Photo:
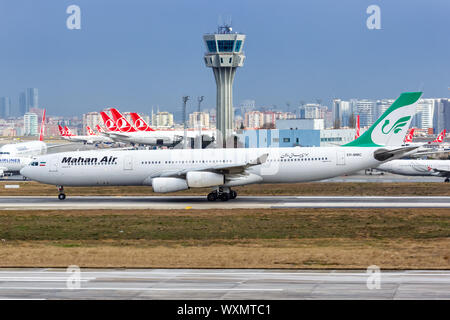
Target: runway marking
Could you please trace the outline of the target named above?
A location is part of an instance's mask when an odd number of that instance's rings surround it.
[[[276,288],[271,289],[267,289],[251,288],[247,289],[231,288],[197,288],[199,289],[191,288],[129,288],[111,287],[107,288],[89,287],[82,287],[74,289],[63,287],[47,287],[43,288],[29,287],[0,287],[0,290],[66,290],[70,291],[87,290],[99,290],[129,291],[251,291],[259,291],[257,292],[265,291],[272,292],[276,291],[279,292],[285,290]]]

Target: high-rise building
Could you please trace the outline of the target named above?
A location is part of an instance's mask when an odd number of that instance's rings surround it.
[[[358,115],[360,116],[360,127],[367,127],[372,125],[376,119],[376,114],[374,115],[376,107],[376,102],[372,100],[364,99],[350,99],[350,108],[355,116]]]
[[[350,125],[350,118],[354,111],[351,107],[350,102],[339,99],[333,99],[332,116],[333,127],[337,129],[341,128],[342,127],[349,127]]]
[[[102,120],[101,116],[99,112],[90,112],[86,114],[83,114],[83,125],[82,132],[87,135],[87,131],[86,126],[88,126],[93,130],[95,130],[97,124],[99,124],[99,125],[103,123]]]
[[[28,109],[29,110],[32,108],[39,108],[38,89],[36,88],[27,88],[26,93],[27,93],[27,97]]]
[[[153,127],[162,128],[169,128],[173,127],[174,124],[173,119],[173,114],[168,112],[157,112],[156,114],[152,114],[152,120],[151,122]]]
[[[34,136],[38,135],[39,130],[38,129],[38,116],[36,113],[26,112],[24,116],[24,135],[29,136]]]
[[[322,107],[318,104],[314,104],[310,103],[312,104],[305,104],[301,106],[299,110],[300,112],[300,119],[317,119],[321,118],[321,111],[320,107]]]
[[[11,102],[9,97],[0,97],[0,118],[6,119],[7,118],[11,116]]]
[[[19,95],[19,111],[18,115],[21,116],[22,116],[29,111],[29,109],[27,101],[27,97],[26,92],[21,92]]]
[[[450,131],[450,99],[448,98],[442,98],[438,99],[433,99],[434,101],[434,108],[433,123],[434,133],[438,133],[445,129],[449,131]]]
[[[417,112],[413,119],[412,124],[412,126],[417,128],[424,129],[433,128],[433,123],[434,103],[434,99],[419,99],[417,106],[416,111]]]
[[[210,127],[209,118],[209,113],[205,112],[194,112],[189,115],[189,126],[192,128],[196,128],[200,127],[203,128],[208,128]]]
[[[204,59],[206,66],[212,68],[214,73],[217,88],[216,109],[216,125],[218,133],[217,137],[222,137],[218,142],[218,144],[225,147],[227,138],[231,136],[233,131],[233,119],[234,113],[232,96],[232,86],[237,68],[243,66],[245,57],[243,51],[245,36],[244,34],[232,33],[232,29],[229,25],[219,26],[217,33],[204,35],[203,37],[207,50]]]

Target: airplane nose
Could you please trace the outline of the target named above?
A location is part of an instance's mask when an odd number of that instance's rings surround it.
[[[28,174],[29,170],[29,168],[25,167],[21,169],[20,172],[21,175],[27,178],[29,178]]]

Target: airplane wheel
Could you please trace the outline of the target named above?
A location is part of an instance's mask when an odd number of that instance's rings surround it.
[[[223,201],[227,201],[231,198],[230,197],[228,193],[224,193],[220,196],[220,200]]]
[[[237,196],[237,192],[233,190],[231,190],[230,193],[230,199],[235,199]]]
[[[61,193],[58,195],[58,199],[60,200],[64,200],[66,197],[67,196],[63,193]]]
[[[448,178],[447,178],[443,181],[447,183],[450,182],[450,179]]]
[[[207,196],[207,200],[210,201],[216,201],[217,199],[217,194],[213,192],[209,193]]]

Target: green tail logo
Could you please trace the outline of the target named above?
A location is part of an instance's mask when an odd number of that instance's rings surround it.
[[[396,121],[394,125],[386,132],[385,131],[385,127],[389,125],[390,121],[387,119],[381,129],[381,130],[383,133],[384,134],[389,134],[393,129],[395,134],[401,131],[403,128],[408,122],[411,117],[412,116],[405,116]]]

